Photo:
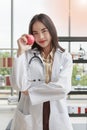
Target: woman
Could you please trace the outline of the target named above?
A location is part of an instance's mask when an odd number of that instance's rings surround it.
[[[21,98],[18,105],[17,109],[27,116],[27,115],[31,118],[27,119],[28,123],[28,128],[26,128],[26,130],[72,130],[72,126],[69,118],[67,110],[66,97],[69,92],[70,92],[71,88],[72,63],[72,59],[70,54],[67,52],[59,45],[57,36],[57,32],[53,22],[52,21],[46,14],[38,14],[33,17],[30,23],[29,28],[29,34],[33,35],[35,40],[34,44],[31,46],[31,50],[30,47],[27,43],[25,35],[22,35],[18,40],[18,47],[17,56],[14,60],[14,61],[11,78],[11,82],[12,86],[16,89],[20,89],[18,90],[21,91]],[[17,113],[15,114],[15,118],[13,121],[12,130],[16,130],[16,127],[19,123],[20,130],[25,130],[25,127],[23,129],[23,124],[20,124],[20,119],[18,123],[16,120]]]

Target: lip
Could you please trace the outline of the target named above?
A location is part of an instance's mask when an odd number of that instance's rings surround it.
[[[40,41],[39,42],[39,43],[44,44],[46,40],[42,40]]]

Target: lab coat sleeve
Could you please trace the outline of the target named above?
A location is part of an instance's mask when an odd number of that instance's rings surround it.
[[[27,73],[27,64],[28,66],[26,55],[24,52],[23,54],[18,57],[16,56],[15,55],[14,60],[12,70],[10,78],[11,86],[15,89],[21,91],[27,90],[27,87],[29,87],[28,79],[26,78],[28,78]]]
[[[66,56],[68,55],[66,54],[64,58],[61,70],[58,76],[58,79],[56,81],[52,81],[47,84],[45,83],[41,84],[41,85],[29,88],[29,93],[31,101],[33,105],[45,102],[46,101],[58,100],[66,97],[67,93],[71,90],[71,84],[72,68],[72,60],[71,55]]]

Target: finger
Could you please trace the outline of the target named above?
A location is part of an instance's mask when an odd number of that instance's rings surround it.
[[[21,37],[18,42],[20,45],[20,43],[25,44],[27,44],[27,39],[23,37]]]
[[[21,37],[25,36],[26,38],[26,35],[29,35],[27,34],[23,34]]]
[[[28,91],[22,91],[23,94],[28,95]]]
[[[29,95],[28,94],[27,90],[26,92],[24,92],[25,95]]]
[[[17,41],[17,43],[27,43],[27,38],[24,36],[20,37]]]
[[[27,43],[27,38],[24,36],[22,36],[21,39],[24,43]]]

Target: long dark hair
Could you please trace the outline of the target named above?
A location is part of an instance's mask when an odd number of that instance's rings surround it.
[[[50,17],[45,14],[38,14],[34,16],[31,20],[29,26],[29,34],[33,34],[32,30],[33,24],[37,21],[38,21],[44,24],[48,30],[52,38],[52,47],[56,48],[54,49],[60,48],[61,51],[66,51],[59,45],[58,40],[58,38],[56,29],[53,22],[52,21]],[[38,48],[39,51],[41,48],[36,42],[35,42],[32,47],[33,48]]]

